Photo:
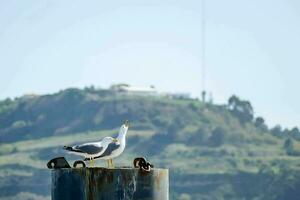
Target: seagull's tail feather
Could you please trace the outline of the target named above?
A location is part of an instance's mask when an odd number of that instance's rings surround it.
[[[69,151],[73,151],[73,148],[69,146],[65,146],[62,148]]]
[[[65,146],[62,148],[68,151],[79,153],[85,153],[83,151],[76,149],[72,148],[74,147],[67,146]]]

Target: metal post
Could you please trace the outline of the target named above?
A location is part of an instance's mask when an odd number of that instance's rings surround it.
[[[68,168],[63,169],[56,169],[52,171],[52,200],[127,200],[169,200],[169,178],[168,169],[153,169],[149,172],[145,172],[134,168],[118,168],[114,169],[100,168]]]

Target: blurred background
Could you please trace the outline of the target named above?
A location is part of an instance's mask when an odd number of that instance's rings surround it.
[[[19,1],[0,1],[0,200],[26,199],[50,199],[50,170],[46,169],[46,162],[54,157],[64,156],[71,162],[79,158],[67,154],[62,150],[62,146],[100,139],[107,135],[114,135],[125,120],[130,120],[132,125],[128,134],[128,144],[122,156],[115,160],[117,166],[131,166],[133,158],[145,155],[155,166],[170,168],[170,199],[187,200],[196,199],[213,200],[217,199],[294,200],[300,195],[300,130],[296,127],[300,125],[299,61],[297,53],[300,49],[300,2],[293,0],[281,0],[247,1],[227,0],[147,1],[136,0],[120,1],[53,1],[37,0]],[[105,162],[97,161],[97,166],[105,166]]]

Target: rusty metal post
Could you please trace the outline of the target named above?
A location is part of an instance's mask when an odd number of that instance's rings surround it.
[[[153,169],[149,172],[145,172],[138,169],[130,168],[118,168],[114,169],[100,168],[67,168],[63,169],[56,169],[52,171],[52,200],[138,200],[169,200],[169,178],[168,169]]]

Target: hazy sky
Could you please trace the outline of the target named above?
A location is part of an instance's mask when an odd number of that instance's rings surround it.
[[[19,96],[28,93],[35,93],[39,94],[52,93],[67,87],[82,87],[92,85],[106,87],[113,83],[126,82],[137,86],[154,85],[161,91],[170,91],[189,92],[194,96],[200,96],[201,87],[201,52],[202,48],[201,35],[201,0],[176,0],[153,0],[79,1],[11,0],[9,1],[0,1],[0,99]],[[300,95],[299,91],[300,55],[300,0],[206,0],[206,87],[213,95],[216,102],[225,103],[230,95],[234,94],[251,101],[257,115],[263,116],[269,125],[280,124],[291,127],[300,125]]]

